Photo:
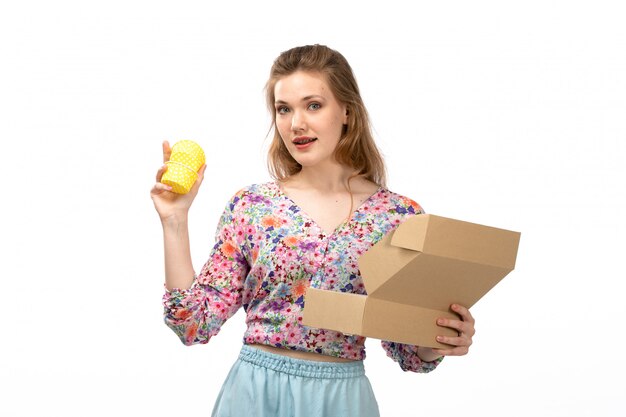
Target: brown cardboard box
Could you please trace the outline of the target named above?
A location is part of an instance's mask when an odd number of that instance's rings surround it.
[[[452,303],[458,303],[469,308],[514,268],[520,237],[520,233],[432,215],[418,215],[408,219],[359,258],[358,263],[368,296],[309,288],[305,297],[303,324],[308,326],[335,330],[348,334],[354,334],[427,347],[448,347],[434,340],[437,335],[457,336],[456,331],[435,325],[438,317],[459,318],[449,308]]]

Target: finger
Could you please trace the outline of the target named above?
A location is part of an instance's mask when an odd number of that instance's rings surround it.
[[[156,181],[160,183],[163,175],[167,171],[168,167],[167,165],[162,165],[157,172],[156,179]]]
[[[469,347],[473,343],[471,338],[464,336],[440,336],[442,335],[436,337],[437,342],[452,346],[453,347]]]
[[[198,177],[201,183],[203,181],[205,172],[207,167],[206,164],[203,164],[203,165],[198,172]]]
[[[465,347],[457,347],[449,349],[433,349],[433,353],[443,356],[461,356],[466,355],[469,351],[468,347],[463,346]]]
[[[460,320],[450,319],[444,318],[440,318],[437,320],[437,324],[442,327],[447,327],[456,330],[460,334],[469,331],[470,326],[464,322]]]
[[[153,195],[158,195],[166,191],[171,191],[172,187],[168,185],[158,182],[152,187],[150,194]]]
[[[162,142],[163,156],[163,161],[164,163],[168,161],[169,161],[171,154],[171,149],[168,141],[166,140]]]
[[[197,193],[200,186],[203,181],[204,177],[204,173],[206,169],[206,164],[202,166],[198,172],[198,177],[192,187],[191,192],[196,193]]]
[[[456,313],[460,315],[463,320],[463,321],[467,322],[474,323],[474,319],[469,310],[465,307],[458,304],[451,304],[451,309]]]

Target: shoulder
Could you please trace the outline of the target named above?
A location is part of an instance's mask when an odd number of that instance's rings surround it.
[[[413,199],[381,187],[373,198],[375,204],[381,206],[380,210],[390,214],[401,214],[406,215],[423,214],[424,212],[423,208]]]
[[[265,183],[253,184],[242,188],[235,193],[230,199],[227,206],[231,211],[235,211],[247,208],[247,207],[260,205],[267,206],[271,206],[273,201],[274,201],[280,196],[280,191],[275,182],[267,182]]]

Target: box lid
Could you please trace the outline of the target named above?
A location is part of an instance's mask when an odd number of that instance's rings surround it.
[[[446,311],[451,302],[457,302],[470,307],[514,268],[520,233],[433,215],[418,215],[408,219],[359,258],[358,262],[367,292],[371,297]]]

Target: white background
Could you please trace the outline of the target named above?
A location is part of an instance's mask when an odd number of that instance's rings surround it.
[[[475,343],[467,357],[448,358],[435,372],[425,375],[405,373],[385,355],[377,340],[369,339],[366,367],[384,416],[624,416],[626,407],[618,395],[625,370],[623,271],[626,199],[624,191],[626,122],[626,16],[618,1],[470,1],[414,2],[411,11],[401,2],[320,2],[24,1],[0,5],[1,277],[2,333],[0,371],[2,416],[209,415],[219,388],[240,349],[245,320],[241,310],[208,345],[184,347],[162,321],[163,264],[161,228],[148,193],[161,162],[161,140],[194,139],[207,151],[208,175],[190,214],[194,268],[200,269],[212,245],[215,225],[228,198],[244,185],[269,180],[264,163],[269,122],[262,91],[272,60],[282,51],[301,44],[322,43],[341,51],[353,66],[389,168],[389,188],[418,200],[428,212],[522,232],[517,268],[471,309],[477,320]]]

